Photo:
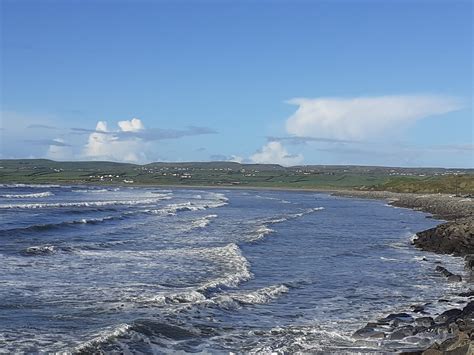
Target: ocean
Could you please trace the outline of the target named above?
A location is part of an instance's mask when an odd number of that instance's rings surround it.
[[[434,226],[440,222],[421,212],[388,206],[382,201],[342,198],[320,193],[289,191],[83,186],[31,185],[16,184],[0,186],[0,352],[154,353],[199,352],[221,353],[276,352],[375,352],[414,348],[429,344],[431,335],[423,334],[399,340],[381,339],[359,339],[351,335],[367,322],[421,303],[435,311],[449,306],[437,301],[460,290],[463,285],[449,283],[433,270],[437,261],[454,273],[462,273],[463,259],[427,253],[416,249],[410,244],[414,233]]]

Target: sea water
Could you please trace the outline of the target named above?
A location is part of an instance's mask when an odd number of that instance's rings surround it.
[[[421,346],[430,340],[426,334],[403,340],[357,339],[351,335],[367,322],[390,313],[409,309],[410,305],[431,302],[433,308],[442,307],[437,299],[458,291],[463,286],[451,284],[434,271],[434,261],[440,263],[453,272],[462,273],[462,261],[458,258],[436,255],[415,249],[410,242],[415,232],[435,226],[439,221],[428,219],[424,213],[388,206],[382,201],[341,198],[318,193],[281,191],[36,185],[17,185],[0,186],[0,352],[91,352],[156,353],[189,352],[359,352],[390,351]]]

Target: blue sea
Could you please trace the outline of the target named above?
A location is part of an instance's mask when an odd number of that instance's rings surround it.
[[[59,352],[136,354],[190,352],[225,353],[314,352],[368,353],[412,348],[428,344],[431,336],[424,334],[400,340],[354,338],[352,334],[367,322],[397,311],[407,312],[411,305],[431,302],[432,311],[444,306],[437,299],[455,293],[462,286],[448,283],[434,271],[434,262],[439,262],[453,272],[463,272],[460,258],[436,255],[415,249],[410,243],[414,233],[440,223],[420,212],[388,206],[382,201],[351,199],[310,192],[247,190],[29,185],[0,186],[0,352]]]

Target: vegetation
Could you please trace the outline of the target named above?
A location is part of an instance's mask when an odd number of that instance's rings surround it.
[[[0,183],[45,183],[68,184],[114,184],[139,185],[221,186],[263,187],[278,188],[385,190],[399,192],[474,194],[474,169],[406,168],[352,166],[300,166],[287,168],[272,164],[241,164],[229,162],[157,163],[143,165],[108,162],[59,162],[43,159],[31,159],[27,160],[0,160]]]

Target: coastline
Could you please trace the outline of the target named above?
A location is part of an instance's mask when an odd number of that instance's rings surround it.
[[[381,191],[335,191],[333,195],[344,197],[386,200],[389,205],[423,211],[431,214],[435,217],[446,221],[428,230],[417,232],[413,242],[414,246],[425,251],[464,257],[467,276],[466,282],[467,290],[456,295],[465,299],[466,305],[462,308],[452,308],[438,315],[430,316],[423,315],[423,306],[419,306],[420,317],[413,319],[405,313],[391,314],[384,318],[368,324],[354,334],[363,338],[386,337],[385,333],[378,330],[380,326],[387,326],[392,327],[389,338],[401,339],[422,332],[431,332],[442,335],[445,340],[433,344],[424,350],[405,351],[401,353],[414,355],[463,354],[474,354],[474,291],[472,287],[474,279],[474,201],[469,198],[465,198],[448,195],[439,195],[396,193]],[[445,277],[447,282],[461,282],[461,276],[453,274],[448,270],[438,265],[435,270]]]
[[[419,310],[407,310],[408,313],[417,312],[414,316],[407,316],[407,313],[391,314],[384,318],[369,323],[354,334],[356,337],[378,339],[382,338],[395,339],[400,339],[424,332],[430,332],[440,335],[443,341],[439,343],[435,343],[425,350],[413,350],[404,354],[467,354],[474,351],[473,341],[474,335],[474,291],[472,286],[474,278],[474,199],[444,194],[427,194],[397,193],[385,191],[368,191],[310,188],[266,187],[250,186],[209,186],[159,185],[136,184],[132,185],[114,184],[93,184],[97,186],[109,186],[189,189],[254,190],[305,192],[321,193],[336,196],[352,198],[362,198],[384,200],[390,205],[397,207],[408,208],[429,213],[441,222],[436,227],[416,233],[416,237],[413,242],[415,246],[423,250],[440,254],[450,254],[466,258],[466,271],[471,274],[465,280],[467,290],[457,295],[463,298],[467,305],[462,308],[452,308],[440,314],[426,314],[423,305],[419,305]],[[446,282],[460,282],[460,276],[451,273],[439,265],[433,265],[433,269],[446,278]],[[443,303],[447,300],[438,300]]]

